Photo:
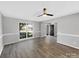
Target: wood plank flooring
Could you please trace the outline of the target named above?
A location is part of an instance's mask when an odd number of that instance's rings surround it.
[[[6,45],[4,48],[2,53],[0,57],[3,58],[72,58],[70,57],[74,58],[74,57],[78,58],[79,56],[79,50],[74,48],[69,47],[55,42],[53,42],[53,37],[52,39],[42,38],[38,38],[36,39],[32,39],[20,42],[14,44]]]

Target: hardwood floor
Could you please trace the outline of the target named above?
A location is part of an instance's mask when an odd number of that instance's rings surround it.
[[[21,42],[16,43],[14,44],[6,45],[4,48],[2,53],[0,57],[3,58],[64,58],[69,57],[67,58],[73,57],[71,58],[75,57],[79,57],[79,50],[77,49],[72,48],[58,43],[54,42],[53,43],[53,39],[39,38],[38,39],[34,39],[28,40]]]

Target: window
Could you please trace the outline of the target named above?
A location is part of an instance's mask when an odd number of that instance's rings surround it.
[[[26,26],[27,30],[26,28],[27,37],[32,37],[33,35],[33,28],[31,24],[27,24]]]
[[[23,23],[19,23],[19,29],[20,35],[20,39],[26,38],[33,37],[33,28],[32,24]]]

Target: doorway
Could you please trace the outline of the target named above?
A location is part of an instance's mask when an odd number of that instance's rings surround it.
[[[49,41],[56,42],[57,42],[57,23],[53,23],[52,25],[52,23],[48,23],[46,27],[47,27],[46,32],[46,36],[47,34],[46,39],[49,39]]]
[[[50,25],[50,36],[54,36],[54,25]]]

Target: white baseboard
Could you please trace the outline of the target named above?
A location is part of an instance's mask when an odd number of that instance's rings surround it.
[[[0,56],[3,50],[3,47],[2,40],[0,40],[0,45],[1,43],[0,48]],[[2,39],[2,36],[0,36],[0,39]]]
[[[79,49],[79,35],[70,34],[62,33],[58,33],[57,36],[57,42],[61,44],[69,46],[74,48]]]
[[[3,50],[3,46],[0,51],[0,56]]]

